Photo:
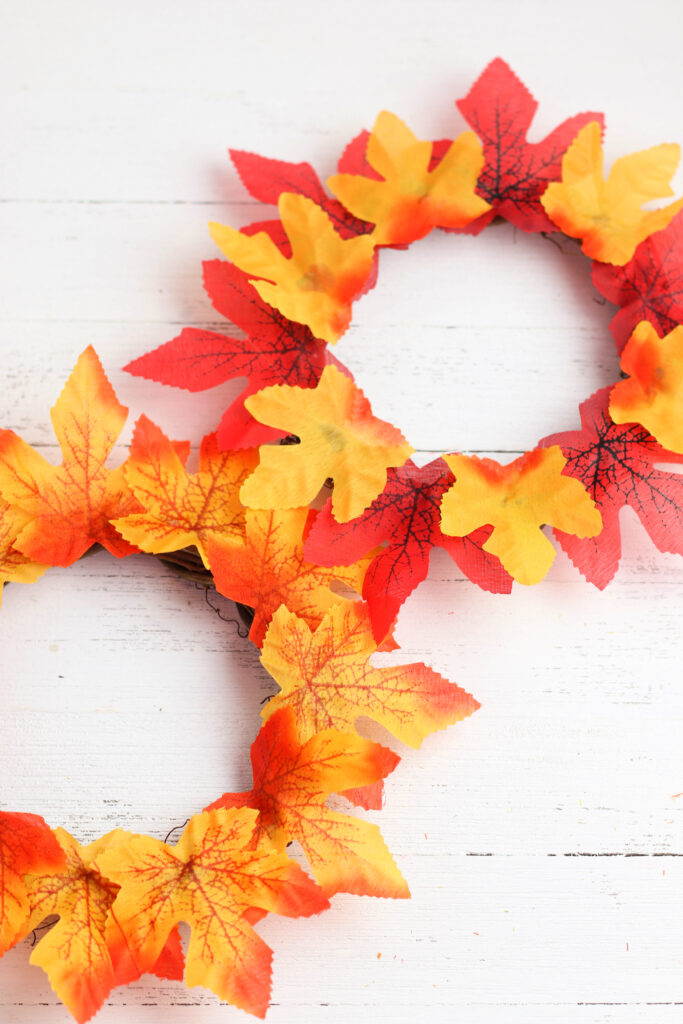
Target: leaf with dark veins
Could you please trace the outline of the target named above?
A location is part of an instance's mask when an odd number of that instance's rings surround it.
[[[662,337],[683,323],[683,210],[670,223],[667,228],[653,234],[640,244],[631,260],[624,267],[598,262],[594,263],[592,277],[597,290],[610,301],[621,308],[610,324],[618,351],[622,351],[639,322],[647,319]]]
[[[525,232],[557,231],[541,206],[540,199],[548,184],[561,178],[561,158],[581,128],[590,121],[597,121],[604,127],[604,115],[590,112],[577,115],[565,121],[539,143],[527,143],[527,134],[538,106],[537,101],[503,60],[496,58],[487,67],[464,99],[457,101],[456,105],[468,123],[479,136],[484,146],[485,164],[479,180],[478,193],[494,207],[475,222],[480,231],[497,215],[503,217]]]
[[[580,406],[582,429],[553,435],[540,442],[544,446],[559,445],[567,461],[564,473],[581,481],[601,512],[603,523],[602,532],[594,538],[580,539],[555,529],[555,535],[568,556],[588,581],[603,589],[616,573],[621,555],[619,510],[626,505],[634,510],[659,551],[683,554],[683,475],[654,468],[656,464],[683,464],[683,456],[664,450],[643,427],[637,424],[614,425],[608,411],[609,387],[597,392]]]
[[[365,577],[362,596],[368,602],[374,638],[379,641],[386,635],[406,598],[427,575],[431,550],[435,545],[445,548],[464,574],[483,589],[497,593],[510,592],[511,579],[496,557],[481,549],[491,531],[486,527],[465,538],[448,537],[442,533],[440,525],[440,504],[442,496],[455,479],[443,459],[439,458],[419,469],[411,460],[399,468],[388,470],[386,488],[360,516],[344,524],[339,524],[333,516],[330,501],[319,513],[306,543],[306,558],[321,565],[350,564],[379,545],[385,545],[372,561]]]

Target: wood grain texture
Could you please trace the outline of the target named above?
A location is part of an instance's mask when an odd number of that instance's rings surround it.
[[[453,105],[493,55],[504,55],[541,101],[533,139],[580,109],[607,111],[607,159],[663,141],[682,141],[679,9],[673,0],[654,0],[646,12],[609,0],[576,0],[567,11],[538,0],[348,2],[337,10],[307,0],[179,3],[4,0],[1,76],[5,145],[0,156],[0,363],[4,377],[0,420],[57,459],[48,412],[80,350],[93,343],[133,419],[144,411],[174,436],[197,439],[212,427],[240,384],[193,397],[128,377],[119,368],[188,325],[219,325],[200,285],[200,260],[216,256],[205,227],[210,218],[241,226],[260,215],[224,156],[227,145],[315,165],[324,177],[349,138],[385,107],[396,111],[423,137],[452,136],[463,124]],[[585,584],[561,552],[546,582],[503,598],[478,592],[441,553],[398,621],[402,652],[378,660],[422,659],[475,694],[483,706],[471,719],[409,751],[387,787],[387,808],[374,815],[413,891],[408,903],[336,897],[331,911],[312,921],[266,920],[258,927],[276,952],[271,1024],[439,1021],[487,1024],[668,1024],[683,1017],[683,782],[682,561],[656,553],[633,516],[624,513],[624,558],[617,578],[603,594]],[[54,570],[33,587],[6,587],[0,622],[3,638],[0,808],[37,811],[85,841],[116,825],[162,837],[220,792],[249,784],[248,747],[258,727],[258,704],[272,689],[254,649],[240,637],[231,603],[211,598],[143,556],[120,562],[98,553],[68,571]],[[351,332],[337,347],[381,414],[401,426],[423,457],[454,448],[512,458],[545,434],[578,425],[577,402],[613,379],[618,365],[607,328],[612,311],[591,288],[588,265],[572,243],[525,237],[503,224],[474,239],[435,234],[404,253],[383,253],[379,286],[359,303]],[[214,1024],[247,1018],[202,991],[147,979],[113,995],[99,1017],[104,1024]],[[40,972],[28,965],[28,941],[0,961],[0,1018],[4,1024],[62,1024],[69,1019]]]

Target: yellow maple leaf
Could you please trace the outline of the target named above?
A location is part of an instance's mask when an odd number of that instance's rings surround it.
[[[665,144],[619,158],[614,163],[606,181],[603,174],[603,152],[601,140],[601,127],[598,122],[589,122],[579,133],[563,157],[561,181],[550,184],[541,199],[547,214],[564,233],[582,239],[582,251],[596,260],[622,266],[631,259],[638,245],[650,235],[665,228],[683,205],[682,199],[659,209],[643,212],[642,204],[657,198],[674,195],[669,184],[679,162],[680,146],[673,144]]]
[[[492,207],[474,191],[484,163],[483,147],[474,132],[466,131],[453,141],[446,153],[433,170],[429,170],[433,143],[419,140],[402,120],[386,110],[379,114],[368,140],[366,155],[369,165],[383,177],[380,181],[360,175],[340,174],[328,178],[328,186],[346,208],[356,216],[376,224],[373,238],[377,244],[406,244],[423,237],[435,227],[462,228]]]
[[[14,544],[24,528],[30,521],[30,516],[18,509],[14,509],[0,497],[0,600],[2,596],[4,582],[14,582],[31,583],[38,579],[46,570],[49,566],[32,560],[17,549]]]
[[[332,510],[338,522],[345,522],[361,514],[385,487],[387,467],[402,465],[413,451],[398,429],[372,415],[370,404],[361,390],[334,366],[327,365],[317,386],[309,389],[284,385],[269,386],[249,397],[244,403],[248,410],[258,421],[299,436],[300,445],[260,446],[260,465],[242,487],[240,498],[248,508],[291,508],[308,505],[315,497],[327,478],[333,478]]]
[[[259,460],[255,450],[219,451],[215,434],[206,436],[201,444],[198,473],[190,474],[186,470],[175,446],[153,422],[142,416],[136,425],[130,455],[125,467],[126,479],[133,494],[144,510],[112,522],[126,540],[146,551],[154,553],[174,551],[195,544],[207,568],[209,564],[206,552],[207,544],[239,544],[244,537],[244,509],[239,499],[239,489]]]
[[[642,321],[636,327],[621,355],[621,369],[630,376],[616,385],[611,391],[609,410],[614,423],[639,423],[649,431],[664,448],[677,453],[683,453],[683,326],[678,326],[661,339],[650,322]]]
[[[293,193],[281,193],[278,205],[283,227],[291,245],[292,256],[287,259],[265,231],[249,236],[231,227],[213,222],[209,225],[211,236],[223,253],[244,272],[267,280],[251,280],[262,299],[277,309],[290,320],[308,325],[316,337],[334,343],[348,328],[351,318],[351,303],[366,283],[372,271],[375,244],[369,234],[342,240],[325,212],[312,199]]]
[[[506,466],[491,459],[460,455],[444,455],[445,459],[457,478],[442,499],[442,531],[448,535],[465,536],[482,526],[491,525],[494,529],[482,547],[499,558],[504,567],[518,582],[529,585],[539,582],[550,568],[556,551],[541,529],[544,524],[550,524],[565,532],[584,538],[598,534],[602,526],[601,515],[580,481],[561,474],[566,461],[558,445],[529,452]]]
[[[305,621],[282,605],[274,615],[263,645],[261,661],[280,687],[280,691],[263,707],[262,716],[266,721],[282,707],[291,707],[295,713],[299,738],[302,742],[328,727],[351,732],[359,715],[364,715],[384,726],[400,740],[417,748],[428,733],[461,720],[480,707],[468,693],[445,679],[422,663],[376,668],[369,663],[371,655],[377,651],[367,607],[363,602],[347,602],[330,608],[314,632]]]

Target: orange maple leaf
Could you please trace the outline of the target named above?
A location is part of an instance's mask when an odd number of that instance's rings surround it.
[[[505,465],[478,456],[450,455],[443,456],[457,478],[442,499],[442,531],[448,535],[465,536],[484,525],[494,526],[483,548],[498,557],[508,573],[521,583],[529,585],[540,582],[554,561],[555,551],[552,542],[540,531],[543,524],[550,524],[563,531],[583,538],[597,535],[602,527],[601,515],[582,484],[577,480],[561,474],[566,462],[559,445],[542,449],[536,449]]]
[[[277,309],[290,320],[308,325],[317,338],[333,343],[347,330],[351,319],[351,303],[367,283],[373,268],[374,242],[368,234],[345,239],[338,234],[326,212],[311,199],[294,193],[281,193],[278,205],[283,228],[291,245],[291,257],[285,256],[266,232],[249,235],[212,221],[209,226],[210,234],[223,253],[241,270],[264,280],[249,280],[263,300]]]
[[[31,814],[0,811],[0,957],[25,934],[30,911],[26,885],[22,876],[29,873],[35,876],[52,874],[65,866],[65,855],[54,834],[41,817]]]
[[[369,402],[353,381],[334,366],[327,365],[316,387],[307,389],[295,386],[276,385],[265,388],[246,399],[245,406],[258,421],[298,436],[301,444],[287,445],[265,445],[260,447],[260,464],[241,489],[241,499],[246,506],[256,508],[293,508],[310,504],[328,477],[333,477],[332,509],[337,522],[345,522],[361,514],[385,487],[388,467],[402,465],[413,451],[399,430],[388,423],[373,416]]]
[[[421,663],[375,669],[368,661],[379,645],[374,640],[367,605],[363,602],[347,603],[330,608],[314,633],[305,621],[283,606],[276,612],[268,629],[260,660],[282,689],[263,707],[262,716],[267,720],[282,707],[291,707],[296,717],[298,735],[302,742],[326,728],[353,730],[357,716],[365,715],[382,725],[403,742],[417,747],[429,733],[460,720],[473,713],[480,706],[473,697]]]
[[[238,452],[219,451],[215,433],[204,437],[201,445],[198,472],[193,474],[188,473],[174,443],[148,417],[142,416],[136,425],[129,458],[125,465],[125,476],[133,494],[144,510],[114,521],[115,526],[127,541],[145,551],[155,553],[174,551],[195,544],[207,568],[206,544],[210,542],[221,545],[241,542],[244,534],[244,508],[239,499],[239,489],[259,460],[256,450],[242,450]]]
[[[57,829],[54,833],[65,856],[65,870],[49,875],[26,874],[25,879],[30,912],[25,934],[37,927],[46,917],[57,914],[60,920],[38,942],[30,958],[31,963],[41,967],[47,974],[52,988],[80,1024],[90,1019],[114,987],[137,979],[145,971],[152,971],[161,977],[179,979],[182,975],[182,952],[178,932],[172,935],[154,963],[141,965],[136,961],[124,939],[111,909],[119,886],[113,881],[103,876],[95,865],[96,858],[127,835],[120,830],[113,831],[84,848],[64,829]]]
[[[11,430],[0,431],[0,492],[10,508],[6,515],[12,529],[19,533],[14,546],[29,559],[49,565],[71,565],[94,543],[99,543],[119,558],[135,550],[117,533],[110,520],[134,511],[138,507],[126,484],[122,467],[112,471],[105,468],[105,463],[126,420],[127,409],[120,405],[92,347],[88,347],[82,354],[51,413],[52,423],[63,454],[63,464],[58,467],[51,465]]]
[[[381,836],[377,825],[329,809],[325,803],[330,794],[367,786],[384,778],[396,767],[400,758],[390,750],[368,740],[332,729],[317,734],[303,744],[298,740],[296,716],[291,708],[285,707],[274,714],[261,729],[251,749],[254,785],[251,791],[240,794],[226,793],[209,808],[249,806],[259,811],[257,841],[271,843],[281,852],[291,840],[297,840],[302,847],[317,881],[328,895],[341,891],[362,895],[407,898],[410,893]]]
[[[621,356],[621,369],[630,376],[615,385],[610,394],[609,410],[614,423],[640,423],[665,448],[677,453],[683,453],[683,326],[679,326],[660,338],[652,324],[643,320],[637,325]]]
[[[0,497],[0,600],[2,596],[4,582],[14,582],[31,583],[38,579],[46,570],[49,566],[33,561],[17,549],[15,545],[18,536],[26,525],[30,522],[30,517],[13,508]]]
[[[368,140],[366,155],[369,165],[383,177],[380,181],[360,175],[339,174],[327,179],[330,190],[354,215],[377,225],[372,237],[377,244],[406,244],[423,237],[435,227],[461,228],[491,209],[490,204],[475,193],[477,181],[484,164],[483,147],[473,131],[464,132],[453,142],[434,169],[430,170],[433,146],[431,142],[420,141],[400,118],[386,110],[379,114]]]
[[[181,920],[189,924],[192,930],[186,961],[185,980],[188,987],[203,985],[234,1005],[263,1017],[270,999],[272,951],[254,931],[244,914],[255,908],[292,917],[309,916],[328,908],[329,902],[311,879],[285,854],[253,846],[252,842],[257,814],[247,808],[206,812],[193,816],[175,848],[146,836],[134,836],[102,853],[96,862],[102,872],[122,886],[112,908],[124,938],[142,967],[155,963],[173,926]]]
[[[311,625],[316,626],[329,608],[346,600],[329,588],[336,580],[359,592],[370,558],[366,557],[349,566],[335,567],[320,567],[304,559],[304,542],[315,514],[304,508],[288,510],[248,510],[246,514],[246,539],[242,546],[227,548],[222,544],[207,543],[207,552],[217,589],[223,596],[255,608],[255,613],[250,632],[250,639],[260,647],[270,620],[280,605],[285,604]]]
[[[582,239],[582,252],[596,260],[616,265],[624,265],[633,257],[636,247],[653,233],[664,229],[683,206],[683,199],[656,210],[644,211],[641,206],[648,201],[673,194],[670,182],[679,161],[680,149],[676,144],[665,144],[621,157],[615,161],[607,178],[603,176],[602,126],[593,120],[582,128],[562,159],[562,180],[550,184],[541,198],[542,205],[551,219],[564,233]]]

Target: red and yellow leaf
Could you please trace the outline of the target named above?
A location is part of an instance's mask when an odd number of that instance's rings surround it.
[[[621,368],[629,377],[615,385],[611,392],[609,409],[615,424],[640,423],[664,447],[675,453],[683,453],[683,326],[678,326],[661,339],[650,322],[644,321],[638,325],[622,353]]]
[[[291,258],[284,255],[266,232],[260,232],[251,236],[227,226],[214,223],[210,224],[211,236],[224,254],[240,269],[258,279],[251,282],[262,298],[289,319],[309,326],[315,337],[334,343],[348,328],[351,318],[351,303],[367,283],[373,271],[374,243],[370,234],[344,239],[337,233],[327,214],[314,202],[302,195],[282,193],[278,203],[281,220],[291,246]]]
[[[582,250],[586,255],[605,263],[623,265],[630,261],[638,245],[650,235],[665,228],[683,206],[683,199],[656,210],[643,211],[642,207],[646,202],[674,194],[669,184],[679,162],[680,147],[674,144],[665,144],[619,158],[614,163],[607,178],[603,174],[603,157],[601,124],[592,122],[583,127],[562,159],[562,180],[549,185],[541,200],[549,217],[564,233],[582,239]]]
[[[249,636],[260,647],[268,625],[277,608],[283,603],[313,627],[317,626],[328,609],[346,600],[329,588],[336,580],[359,592],[369,559],[364,558],[347,567],[320,567],[304,558],[304,541],[314,515],[304,508],[290,510],[264,511],[248,510],[246,514],[246,537],[242,546],[227,549],[224,545],[208,543],[208,558],[218,591],[225,596],[256,609]]]
[[[26,886],[23,876],[29,874],[36,876],[51,875],[65,866],[65,855],[54,834],[41,817],[32,814],[0,811],[0,957],[26,933],[30,910]]]
[[[113,906],[114,917],[136,959],[146,970],[157,961],[173,928],[180,920],[190,925],[191,934],[184,978],[188,987],[205,986],[227,1001],[258,1016],[264,1016],[270,999],[272,951],[254,931],[245,914],[254,908],[293,917],[310,916],[329,907],[327,899],[302,869],[281,852],[255,847],[252,841],[257,815],[248,809],[209,811],[192,817],[178,844],[173,847],[150,837],[134,836],[100,854],[96,863],[102,872],[121,886]]]
[[[153,422],[142,416],[136,425],[129,459],[125,467],[127,483],[143,510],[113,521],[115,526],[126,540],[143,550],[153,553],[174,551],[190,545],[196,545],[205,565],[209,565],[206,552],[208,543],[219,546],[242,543],[244,535],[244,508],[239,499],[240,488],[259,460],[256,451],[250,450],[235,452],[219,451],[215,434],[207,435],[201,445],[198,471],[193,474],[187,472],[175,446]]]
[[[182,976],[182,953],[177,933],[171,936],[165,949],[163,943],[155,960],[143,966],[134,959],[121,937],[116,918],[110,913],[119,885],[98,871],[95,859],[127,836],[118,829],[83,848],[64,829],[57,829],[55,835],[65,855],[65,869],[53,875],[25,875],[30,912],[26,932],[36,927],[48,916],[59,915],[59,920],[41,939],[31,955],[30,962],[42,968],[47,974],[52,988],[80,1024],[90,1019],[115,986],[137,979],[145,971],[153,971],[161,976],[176,979]]]
[[[581,537],[595,536],[601,528],[600,513],[580,482],[562,474],[566,461],[559,447],[530,451],[508,465],[501,465],[492,459],[446,454],[445,459],[457,478],[442,500],[442,528],[445,533],[463,537],[484,524],[494,527],[483,549],[496,555],[513,578],[526,585],[539,582],[551,566],[555,553],[552,543],[540,530],[545,523]]]
[[[434,168],[430,170],[433,147],[431,142],[420,141],[397,115],[384,111],[378,117],[367,143],[366,156],[368,163],[382,178],[339,174],[328,179],[329,188],[353,214],[376,225],[373,238],[378,245],[406,244],[425,236],[435,227],[462,228],[491,209],[489,204],[474,192],[484,161],[482,146],[473,132],[462,133],[451,145]]]
[[[326,366],[316,388],[311,389],[283,386],[268,387],[250,397],[245,403],[249,411],[260,421],[296,435],[300,440],[299,444],[283,446],[261,446],[260,464],[242,488],[241,498],[246,506],[256,508],[293,508],[310,504],[329,476],[334,482],[332,509],[338,522],[345,522],[362,513],[384,488],[387,478],[387,467],[403,465],[413,450],[398,429],[372,415],[370,404],[361,390],[334,366]]]
[[[0,493],[11,508],[6,514],[11,528],[19,527],[15,547],[31,560],[49,565],[71,565],[94,543],[99,543],[119,558],[135,550],[111,526],[111,520],[134,511],[138,507],[126,484],[122,466],[112,472],[104,466],[126,420],[127,409],[118,402],[93,349],[89,346],[81,356],[50,415],[63,456],[62,466],[54,467],[10,430],[0,431]]]
[[[461,720],[474,712],[480,705],[472,696],[448,681],[422,663],[376,668],[369,663],[376,650],[367,605],[361,602],[349,602],[330,609],[314,632],[304,620],[283,606],[275,613],[263,645],[261,661],[281,689],[263,708],[262,716],[266,721],[284,706],[294,711],[299,739],[303,742],[327,728],[352,731],[359,716],[364,715],[379,723],[404,743],[417,747],[428,734]]]
[[[33,583],[47,570],[48,566],[34,561],[15,548],[15,543],[22,530],[30,521],[30,517],[26,513],[22,515],[20,510],[14,509],[0,497],[0,600],[2,596],[3,584],[7,582]]]
[[[251,807],[259,810],[258,837],[283,852],[288,842],[296,839],[303,848],[316,880],[328,895],[341,891],[364,895],[404,898],[409,897],[409,890],[384,843],[377,826],[326,807],[328,795],[368,785],[386,777],[397,765],[400,757],[378,744],[330,729],[316,735],[303,744],[298,740],[296,718],[291,708],[283,708],[271,717],[258,734],[251,750],[254,786],[250,793],[224,794],[211,807]]]

